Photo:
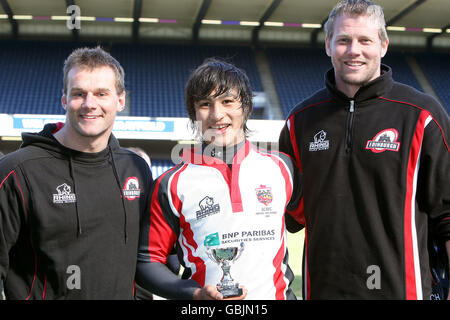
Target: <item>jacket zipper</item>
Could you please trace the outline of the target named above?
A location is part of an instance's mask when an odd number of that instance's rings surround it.
[[[346,144],[346,153],[348,153],[351,151],[352,145],[352,135],[353,121],[354,113],[355,109],[354,100],[350,100],[349,113],[349,114],[347,122]]]

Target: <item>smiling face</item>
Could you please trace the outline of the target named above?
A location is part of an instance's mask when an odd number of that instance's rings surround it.
[[[336,87],[349,97],[353,97],[360,87],[372,80],[380,76],[380,72],[381,59],[386,53],[388,45],[388,40],[382,41],[379,35],[379,25],[372,19],[364,15],[354,15],[344,14],[336,18],[332,38],[326,38],[326,52],[331,58],[335,73]]]
[[[201,131],[203,140],[207,143],[212,143],[215,145],[224,147],[234,145],[244,140],[245,136],[244,129],[244,114],[241,102],[236,90],[231,90],[215,98],[215,90],[206,98],[195,102],[194,104],[196,120]]]
[[[88,152],[97,152],[103,150],[106,146],[113,127],[114,122],[117,112],[122,111],[125,105],[125,92],[118,94],[116,88],[116,77],[114,72],[109,66],[103,66],[91,69],[75,67],[70,70],[68,74],[68,80],[67,93],[63,95],[61,100],[63,107],[66,111],[66,122],[63,128],[54,135],[63,145],[76,150]]]

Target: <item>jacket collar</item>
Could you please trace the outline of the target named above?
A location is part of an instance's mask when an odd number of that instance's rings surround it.
[[[238,163],[244,159],[248,154],[252,145],[246,138],[243,141],[235,145],[226,148],[216,147],[209,145],[204,144],[188,148],[183,150],[181,157],[184,162],[188,163],[206,165],[230,165]]]
[[[87,162],[91,163],[104,161],[108,159],[110,154],[111,150],[116,150],[120,148],[120,146],[116,138],[111,134],[108,142],[108,146],[102,151],[95,153],[88,153],[74,150],[66,147],[59,143],[53,135],[57,131],[63,126],[63,124],[55,123],[50,123],[45,125],[42,131],[38,133],[23,133],[22,138],[23,142],[21,146],[22,148],[29,145],[34,145],[53,153],[57,153],[71,158],[76,161]]]
[[[387,92],[391,90],[393,83],[392,74],[392,70],[389,66],[382,64],[381,67],[381,75],[375,79],[364,85],[358,90],[353,98],[348,97],[343,93],[336,88],[335,77],[333,68],[326,73],[325,78],[326,87],[331,94],[333,98],[340,101],[345,102],[352,100],[359,104],[375,99],[383,95]]]

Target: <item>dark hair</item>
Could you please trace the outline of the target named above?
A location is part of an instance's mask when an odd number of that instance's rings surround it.
[[[214,90],[215,92],[213,97],[217,97],[233,89],[237,91],[243,110],[244,117],[243,124],[244,132],[247,136],[248,130],[246,123],[252,111],[253,107],[252,99],[253,95],[249,79],[244,71],[231,64],[216,58],[208,58],[196,69],[192,72],[187,82],[185,89],[186,109],[192,125],[194,125],[196,119],[194,106],[195,102],[208,98]]]
[[[63,69],[63,94],[67,94],[68,74],[71,69],[75,67],[86,68],[90,70],[100,67],[107,66],[111,68],[114,72],[116,77],[116,89],[118,94],[120,94],[125,90],[125,86],[124,82],[125,74],[123,69],[119,62],[107,52],[99,46],[95,48],[79,48],[73,51],[65,61]]]

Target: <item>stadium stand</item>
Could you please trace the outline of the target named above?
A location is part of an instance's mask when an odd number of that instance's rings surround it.
[[[124,66],[126,73],[126,85],[128,93],[128,115],[133,116],[162,117],[186,117],[184,102],[184,87],[189,73],[207,57],[217,57],[232,62],[246,71],[250,79],[254,91],[263,91],[253,50],[250,46],[224,46],[114,43],[105,46]],[[0,41],[1,48],[0,55],[0,113],[49,114],[64,114],[60,101],[62,85],[62,68],[64,60],[73,48],[83,46],[94,46],[94,43],[11,41]],[[324,74],[332,65],[323,48],[266,48],[265,52],[271,67],[273,78],[284,116],[300,101],[323,87]],[[418,53],[415,57],[446,108],[450,110],[450,93],[449,70],[441,63],[449,60],[449,54],[427,53]],[[393,67],[395,80],[405,83],[423,91],[406,60],[404,53],[390,50],[382,62]]]
[[[184,106],[184,87],[189,73],[207,57],[214,57],[221,58],[234,63],[246,71],[253,87],[257,91],[263,91],[251,48],[247,47],[210,47],[166,45],[145,45],[115,44],[110,47],[106,47],[122,64],[126,72],[126,81],[131,116],[168,117],[186,117]],[[0,113],[53,114],[65,114],[60,105],[60,100],[62,85],[62,68],[64,60],[75,46],[70,43],[34,42],[9,42],[3,41],[0,53],[0,85],[2,89],[0,93]],[[96,45],[91,43],[78,43],[76,47]]]
[[[113,47],[111,52],[122,64],[126,72],[126,83],[132,105],[131,116],[168,117],[186,117],[184,98],[184,87],[190,72],[201,63],[206,57],[217,57],[232,62],[246,71],[254,88],[260,91],[262,86],[258,74],[252,51],[249,47],[214,47],[167,45],[122,45]]]
[[[158,178],[161,174],[173,167],[174,165],[171,160],[161,159],[152,159],[151,168],[153,176],[154,179]]]
[[[14,114],[14,113],[37,114],[64,114],[60,101],[62,86],[62,68],[64,60],[70,52],[70,45],[64,44],[40,43],[31,42],[2,42],[0,53],[0,68],[1,72],[0,79],[0,112]]]
[[[272,48],[266,50],[270,61],[275,82],[284,114],[287,116],[289,112],[297,103],[311,95],[324,86],[324,74],[331,66],[330,58],[326,54],[324,49],[298,48]],[[411,70],[405,59],[403,53],[390,51],[381,62],[393,67],[393,76],[395,80],[409,85],[423,92],[423,90]]]
[[[271,67],[281,106],[285,116],[287,116],[290,110],[298,103],[323,87],[324,73],[331,68],[331,63],[329,58],[323,49],[297,48],[268,48],[266,51]]]
[[[382,60],[382,64],[383,63],[393,68],[393,79],[398,82],[409,85],[415,88],[420,91],[424,91],[417,80],[407,62],[405,59],[405,54],[402,52],[388,51],[385,56]]]
[[[415,56],[427,78],[430,82],[433,88],[443,104],[449,114],[450,114],[450,54],[434,53],[432,54],[428,53],[419,53],[415,55]]]

